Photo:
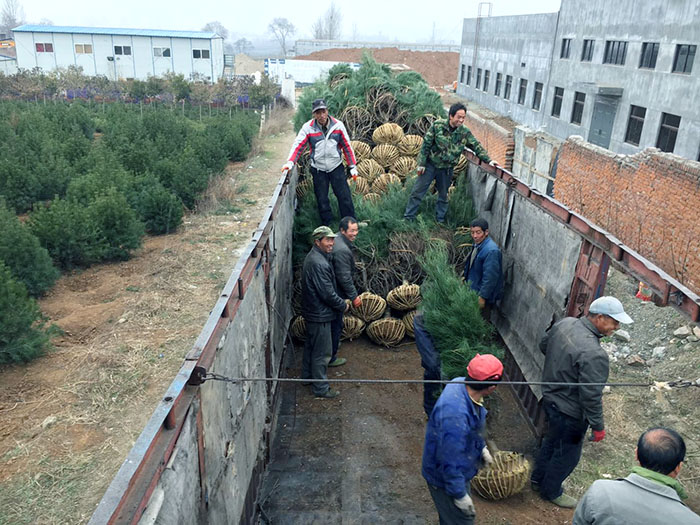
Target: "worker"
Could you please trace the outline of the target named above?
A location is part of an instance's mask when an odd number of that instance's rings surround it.
[[[499,246],[489,237],[489,224],[484,218],[476,218],[470,224],[470,232],[474,243],[467,255],[464,271],[464,280],[478,295],[478,304],[484,319],[490,322],[491,312],[497,301],[501,299],[503,291],[502,258]]]
[[[592,441],[598,442],[605,438],[602,399],[603,383],[607,382],[609,370],[609,357],[598,341],[603,337],[611,335],[618,328],[620,323],[633,323],[619,300],[609,295],[594,300],[590,305],[587,316],[583,318],[566,317],[553,325],[542,338],[538,348],[545,354],[542,381],[548,383],[568,383],[567,385],[545,384],[542,388],[542,401],[548,424],[548,429],[541,446],[531,477],[532,488],[544,499],[564,508],[575,508],[577,500],[564,493],[562,484],[575,468],[580,459],[584,437],[588,427],[592,427]],[[596,386],[579,386],[575,383],[596,383]]]
[[[339,313],[345,311],[348,307],[343,299],[337,294],[335,275],[330,259],[336,235],[328,226],[320,226],[312,232],[313,246],[305,258],[302,271],[302,313],[306,326],[306,337],[303,356],[302,379],[326,380],[311,382],[312,391],[317,398],[333,398],[339,395],[339,391],[331,390],[327,378],[327,366],[332,354],[331,323]]]
[[[424,380],[442,380],[440,353],[435,347],[432,336],[425,327],[424,322],[424,315],[421,311],[413,319],[414,337],[417,349],[421,357],[421,365],[424,369]],[[441,391],[441,385],[438,383],[423,383],[424,396],[423,397],[423,406],[427,417],[429,418]]]
[[[422,464],[422,472],[437,510],[441,524],[474,524],[475,510],[471,497],[470,482],[482,464],[489,465],[493,460],[484,438],[486,411],[483,405],[483,398],[493,392],[497,386],[493,382],[502,380],[503,366],[499,359],[489,354],[477,355],[468,363],[466,380],[476,382],[464,385],[465,377],[458,377],[446,385],[431,414],[427,425]]]
[[[687,498],[686,491],[677,478],[685,457],[686,447],[683,439],[676,431],[666,428],[656,427],[648,430],[639,437],[635,454],[639,466],[633,468],[631,474],[624,479],[595,481],[586,492],[576,509],[572,525],[660,525],[671,524],[700,525],[700,517],[683,504],[682,500]]]
[[[331,258],[335,274],[338,291],[341,298],[350,300],[353,307],[357,308],[361,306],[362,300],[358,293],[354,283],[353,276],[356,270],[353,249],[353,244],[359,230],[358,222],[352,217],[346,216],[341,219],[339,227],[339,234],[336,238],[334,246],[331,254]],[[339,312],[331,324],[332,340],[332,354],[328,366],[334,367],[343,365],[347,362],[347,358],[337,357],[343,326],[344,312]]]
[[[452,181],[453,170],[459,161],[461,155],[467,148],[471,150],[483,161],[495,165],[479,142],[467,127],[463,125],[466,115],[466,106],[461,103],[455,103],[449,108],[448,120],[441,119],[434,122],[425,135],[421,149],[417,159],[417,177],[404,212],[404,219],[411,221],[415,219],[421,202],[434,179],[438,193],[438,200],[436,206],[436,221],[441,224],[445,222],[448,208],[448,189]]]
[[[302,126],[292,146],[288,158],[282,169],[284,174],[292,169],[295,163],[308,145],[310,149],[310,170],[313,181],[314,191],[321,220],[324,225],[330,225],[333,220],[333,216],[328,195],[330,184],[337,199],[341,217],[349,216],[356,217],[351,193],[342,161],[341,152],[345,157],[352,177],[357,178],[356,160],[346,128],[341,121],[329,115],[326,103],[323,99],[315,99],[312,104],[312,119]]]

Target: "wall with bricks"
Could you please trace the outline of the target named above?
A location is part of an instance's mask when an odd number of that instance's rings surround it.
[[[574,137],[562,144],[554,185],[554,197],[616,236],[624,243],[654,263],[696,293],[700,292],[700,163],[683,159],[673,154],[663,153],[651,148],[632,156],[618,155]]]
[[[513,167],[513,157],[515,146],[513,133],[500,126],[493,121],[484,119],[478,115],[472,112],[468,112],[464,123],[471,131],[481,144],[487,151],[490,157],[494,160],[501,166],[511,171]]]

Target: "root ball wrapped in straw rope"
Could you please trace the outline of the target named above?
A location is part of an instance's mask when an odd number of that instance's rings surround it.
[[[311,178],[306,178],[300,182],[299,182],[296,188],[296,195],[298,199],[302,199],[306,194],[313,191],[313,182]]]
[[[351,307],[352,314],[367,322],[375,320],[382,316],[386,308],[386,301],[381,296],[373,294],[369,292],[364,292],[359,296],[362,302],[360,306],[356,308],[355,307]]]
[[[419,305],[421,300],[420,291],[420,286],[416,284],[411,284],[405,283],[389,291],[387,298],[387,303],[393,308],[397,310],[404,311],[415,309]]]
[[[381,195],[377,193],[371,192],[363,195],[363,199],[369,202],[375,203],[379,201],[381,199]]]
[[[292,322],[290,329],[292,336],[297,339],[302,341],[306,339],[306,326],[304,318],[301,316],[296,316]]]
[[[467,157],[463,154],[461,154],[459,160],[454,169],[454,173],[456,174],[460,173],[465,172],[468,166],[468,161]]]
[[[401,320],[406,330],[406,335],[412,338],[415,338],[413,323],[414,319],[418,312],[418,310],[411,310],[403,316]]]
[[[530,464],[523,455],[513,452],[499,451],[494,454],[494,460],[491,466],[480,470],[476,476],[472,479],[471,486],[480,497],[493,500],[505,498],[520,492],[524,487],[529,479],[530,471]]]
[[[372,192],[379,194],[386,192],[389,186],[393,184],[401,184],[401,179],[396,175],[392,173],[384,173],[376,178],[371,185]]]
[[[372,158],[378,162],[382,167],[387,168],[399,159],[399,152],[395,145],[389,144],[381,144],[372,148],[371,154]]]
[[[371,147],[367,143],[360,141],[356,140],[352,140],[350,143],[355,155],[357,164],[358,163],[370,157],[371,151]]]
[[[351,315],[343,315],[343,329],[341,335],[341,340],[351,340],[356,338],[360,336],[364,329],[366,324],[363,320],[358,317]]]
[[[402,156],[395,161],[391,167],[392,172],[396,173],[400,177],[404,179],[412,172],[416,169],[417,163],[415,159],[411,157]]]
[[[369,324],[367,328],[367,335],[376,343],[388,347],[397,346],[401,341],[405,335],[405,328],[401,320],[389,317],[377,320]]]
[[[363,177],[356,177],[358,178],[348,180],[351,191],[357,194],[361,195],[365,195],[370,192],[370,186],[367,180]]]
[[[389,144],[398,145],[404,137],[403,129],[397,123],[385,123],[375,129],[372,135],[372,140],[377,144]]]
[[[405,156],[414,157],[418,155],[422,146],[423,142],[422,136],[409,134],[404,136],[404,137],[398,145],[398,148],[400,155]]]
[[[366,159],[360,162],[359,162],[357,166],[358,174],[367,179],[371,183],[376,177],[384,173],[384,168],[378,163],[373,159]]]

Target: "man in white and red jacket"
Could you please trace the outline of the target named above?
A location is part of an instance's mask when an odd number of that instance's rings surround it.
[[[343,123],[329,115],[325,101],[317,98],[312,104],[312,119],[303,125],[296,138],[289,155],[288,160],[282,168],[283,173],[290,170],[308,145],[310,149],[310,166],[319,213],[323,224],[330,225],[333,217],[328,195],[329,185],[331,186],[339,204],[340,217],[355,217],[355,212],[341,156],[344,155],[352,176],[357,177],[356,160],[347,131]]]

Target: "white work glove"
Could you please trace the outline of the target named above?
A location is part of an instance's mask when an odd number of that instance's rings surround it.
[[[294,163],[291,161],[289,161],[285,163],[282,168],[282,173],[286,173],[294,168]]]
[[[350,174],[354,180],[358,175],[358,171],[356,166],[352,166],[350,169]]]
[[[461,498],[455,498],[454,501],[455,505],[466,514],[471,515],[475,515],[475,508],[472,499],[468,493]]]
[[[495,160],[491,160],[489,163],[490,166],[497,166],[497,164]]]
[[[481,456],[484,466],[484,467],[488,468],[493,462],[494,461],[492,456],[487,446],[484,446],[482,450]]]
[[[425,171],[425,167],[423,166],[418,166],[416,170],[417,175],[422,175]]]

